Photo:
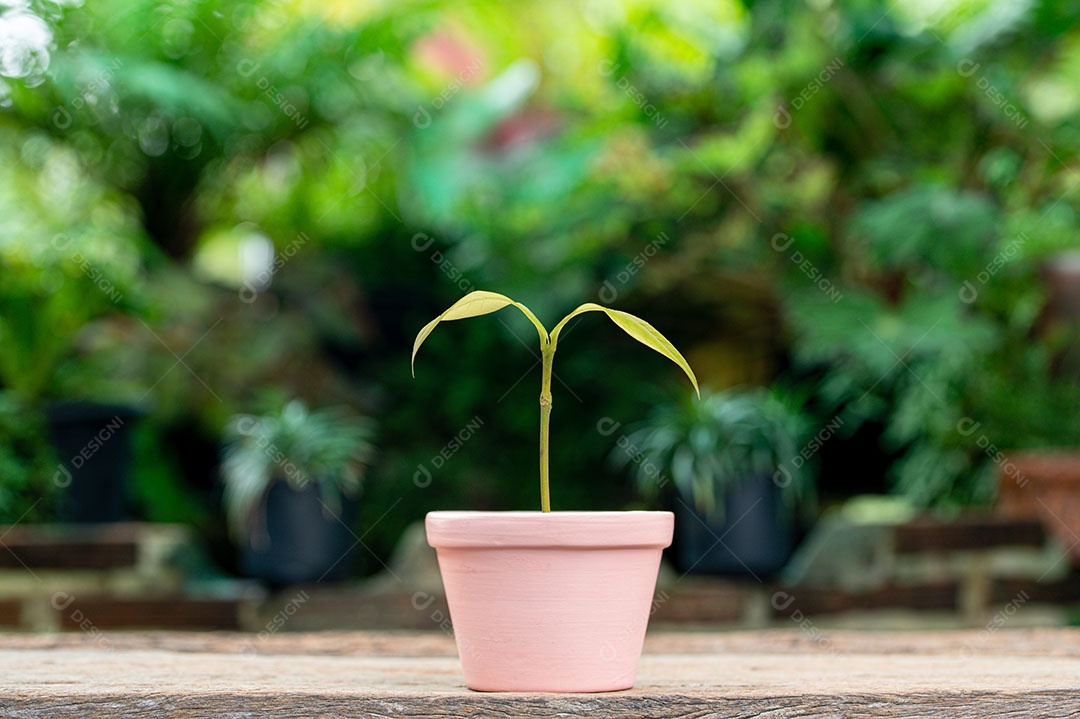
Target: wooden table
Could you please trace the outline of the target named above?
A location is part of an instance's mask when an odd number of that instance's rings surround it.
[[[75,716],[148,717],[638,717],[1067,717],[1080,716],[1080,630],[1060,629],[895,633],[825,632],[795,627],[783,630],[728,633],[651,633],[634,691],[592,695],[486,694],[467,691],[462,684],[452,639],[441,633],[278,633],[266,636],[233,633],[119,632],[0,636],[0,717],[50,719]]]

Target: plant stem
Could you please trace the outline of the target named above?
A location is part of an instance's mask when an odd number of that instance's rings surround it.
[[[542,386],[540,398],[540,451],[539,455],[540,467],[541,501],[542,512],[547,513],[551,511],[550,502],[549,475],[549,427],[552,404],[551,387],[552,370],[555,347],[555,343],[545,343],[542,349]]]

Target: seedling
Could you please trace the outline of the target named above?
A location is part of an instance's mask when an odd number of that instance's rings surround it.
[[[440,322],[463,319],[492,313],[510,305],[518,308],[536,328],[539,334],[542,362],[542,384],[540,398],[540,449],[539,460],[542,512],[550,512],[549,467],[549,428],[552,405],[551,384],[553,361],[560,333],[569,320],[583,313],[595,311],[603,312],[619,327],[636,340],[671,360],[685,372],[700,397],[697,380],[687,361],[665,337],[649,323],[631,314],[592,303],[583,304],[561,319],[549,334],[544,326],[526,306],[500,294],[484,291],[473,291],[464,296],[436,318],[422,328],[415,339],[412,355],[412,372],[415,377],[415,357],[421,345]]]

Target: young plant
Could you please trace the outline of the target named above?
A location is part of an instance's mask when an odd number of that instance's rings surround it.
[[[510,305],[518,308],[536,328],[539,335],[542,360],[542,382],[540,398],[540,449],[539,460],[542,512],[550,512],[549,469],[549,427],[552,405],[551,384],[553,360],[560,332],[572,318],[584,313],[594,311],[603,312],[619,327],[636,340],[671,360],[685,372],[700,397],[697,380],[688,363],[675,347],[653,326],[636,316],[592,303],[583,304],[564,317],[549,334],[545,327],[527,307],[503,295],[485,291],[473,291],[466,295],[421,329],[415,340],[412,355],[412,372],[415,377],[415,357],[421,345],[440,322],[463,319],[492,313]]]

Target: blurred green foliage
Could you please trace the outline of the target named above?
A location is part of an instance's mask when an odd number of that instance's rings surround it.
[[[530,305],[545,322],[590,299],[642,314],[687,352],[702,379],[715,387],[780,379],[810,396],[806,408],[822,425],[841,414],[846,432],[890,459],[890,485],[924,505],[960,505],[992,497],[992,467],[974,438],[955,431],[958,420],[972,416],[996,445],[1023,447],[1077,444],[1074,319],[1055,312],[1045,268],[1076,243],[1080,89],[1080,7],[1065,1],[1000,5],[979,0],[942,3],[602,0],[563,4],[472,0],[464,3],[148,2],[47,3],[0,8],[0,25],[20,30],[0,63],[0,380],[25,402],[84,396],[135,401],[151,410],[138,442],[137,495],[147,517],[175,519],[179,491],[210,538],[224,537],[215,473],[222,428],[269,384],[317,405],[345,403],[380,418],[380,463],[371,471],[361,519],[376,554],[386,554],[404,524],[430,508],[534,507],[535,376],[523,320],[464,324],[431,339],[431,359],[443,369],[409,380],[408,343],[425,320],[473,287],[492,288]],[[630,479],[604,469],[611,439],[591,430],[603,416],[632,422],[679,385],[660,357],[608,362],[606,353],[576,352],[572,327],[554,386],[554,422],[552,479],[561,508],[617,507],[635,502]],[[424,487],[412,479],[476,416],[485,423]],[[589,326],[580,330],[625,349],[616,329]],[[3,424],[0,445],[14,447],[25,426]]]
[[[776,482],[780,488],[780,509],[791,517],[798,505],[806,515],[812,511],[815,487],[810,473],[799,453],[812,437],[806,418],[785,398],[763,389],[748,391],[734,389],[721,392],[706,392],[698,402],[681,402],[679,408],[665,406],[657,410],[612,453],[611,460],[618,466],[630,467],[642,492],[647,496],[656,496],[669,477],[684,502],[692,502],[697,511],[717,521],[724,521],[724,497],[745,483],[757,481]]]
[[[57,468],[45,438],[44,415],[31,410],[12,393],[2,392],[0,398],[0,457],[0,522],[6,524],[38,520],[49,516],[53,486],[51,481]]]

